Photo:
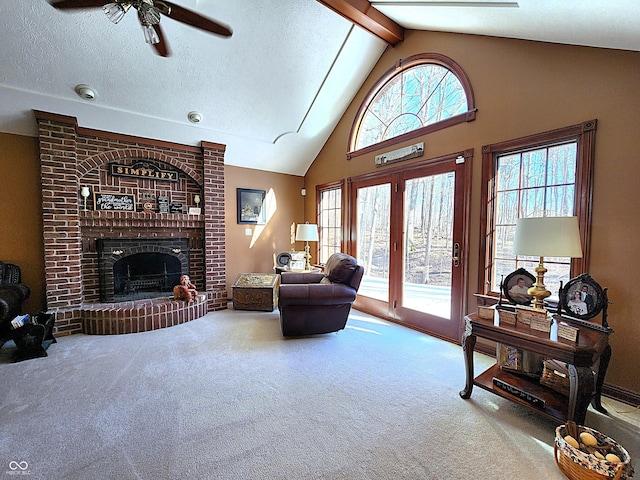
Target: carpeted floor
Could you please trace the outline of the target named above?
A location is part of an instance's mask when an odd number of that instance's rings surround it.
[[[28,473],[30,479],[337,479],[563,479],[552,458],[555,423],[476,387],[469,401],[457,395],[464,385],[464,368],[461,347],[353,311],[344,332],[300,339],[282,339],[277,313],[227,310],[172,328],[131,335],[62,337],[48,349],[48,357],[0,366],[0,479]],[[611,436],[626,447],[633,459],[640,455],[637,425],[589,410],[586,424]],[[477,354],[478,372],[494,360]]]

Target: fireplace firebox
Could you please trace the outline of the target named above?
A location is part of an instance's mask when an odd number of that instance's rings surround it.
[[[172,238],[164,239],[112,239],[106,238],[97,240],[98,264],[100,279],[100,297],[103,302],[118,302],[154,298],[171,295],[174,286],[178,284],[182,274],[190,275],[189,248],[189,242],[187,238],[176,239]]]

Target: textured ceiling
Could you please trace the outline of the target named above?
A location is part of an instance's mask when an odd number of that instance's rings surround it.
[[[62,12],[51,7],[46,0],[0,1],[0,131],[36,136],[33,109],[77,117],[80,126],[193,145],[204,141],[227,144],[226,164],[300,175],[304,174],[387,45],[314,0],[173,0],[181,5],[232,27],[232,38],[217,37],[163,17],[162,26],[173,56],[162,59],[145,42],[133,8],[117,26],[108,21],[101,9]],[[374,6],[406,28],[482,34],[640,51],[640,32],[636,24],[640,14],[640,2],[605,0],[521,0],[513,6],[435,6],[428,2],[378,0]],[[92,102],[79,99],[73,88],[80,83],[89,84],[98,94]],[[194,110],[201,112],[204,120],[196,125],[188,123],[187,113]]]
[[[161,23],[172,52],[169,58],[159,57],[145,41],[134,9],[130,10],[119,24],[112,24],[100,9],[65,12],[54,9],[44,0],[23,0],[19,2],[2,2],[0,9],[1,34],[0,53],[0,131],[36,135],[32,109],[75,116],[81,126],[196,145],[203,140],[227,145],[226,160],[229,164],[303,175],[362,82],[385,48],[385,44],[314,1],[233,0],[180,1],[180,5],[230,25],[234,33],[229,39],[211,35],[166,18]],[[88,102],[75,95],[74,86],[81,83],[90,85],[97,93],[95,100]],[[204,120],[196,126],[188,122],[187,113],[194,110],[201,112]]]

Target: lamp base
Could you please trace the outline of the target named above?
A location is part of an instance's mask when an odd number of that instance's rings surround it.
[[[305,270],[311,270],[311,266],[310,262],[311,256],[310,251],[310,247],[308,242],[305,242],[305,255],[304,253],[305,261]]]
[[[527,293],[534,298],[533,307],[537,309],[544,310],[544,299],[550,296],[551,292],[547,290],[544,284],[544,275],[547,271],[543,264],[544,258],[540,257],[539,265],[533,270],[536,272],[536,282],[528,289]]]

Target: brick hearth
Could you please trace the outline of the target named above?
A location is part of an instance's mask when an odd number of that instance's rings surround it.
[[[122,135],[79,127],[75,118],[35,111],[39,127],[47,310],[56,315],[56,331],[58,335],[77,333],[106,334],[139,332],[183,323],[203,315],[208,311],[227,308],[225,273],[224,184],[224,145],[202,142],[200,148]],[[100,303],[100,278],[96,241],[104,238],[188,239],[190,256],[190,275],[202,297],[196,302],[188,304],[167,297],[133,302]],[[108,164],[131,165],[141,162],[178,173],[179,182],[163,182],[146,178],[133,178],[112,175]],[[86,209],[80,192],[82,187],[89,187],[91,192],[133,195],[136,201],[136,211],[94,210],[92,198],[88,199]],[[155,201],[159,196],[165,196],[187,208],[193,205],[194,194],[202,197],[202,214],[158,213]],[[143,212],[141,205],[148,200],[154,204],[151,214]]]

